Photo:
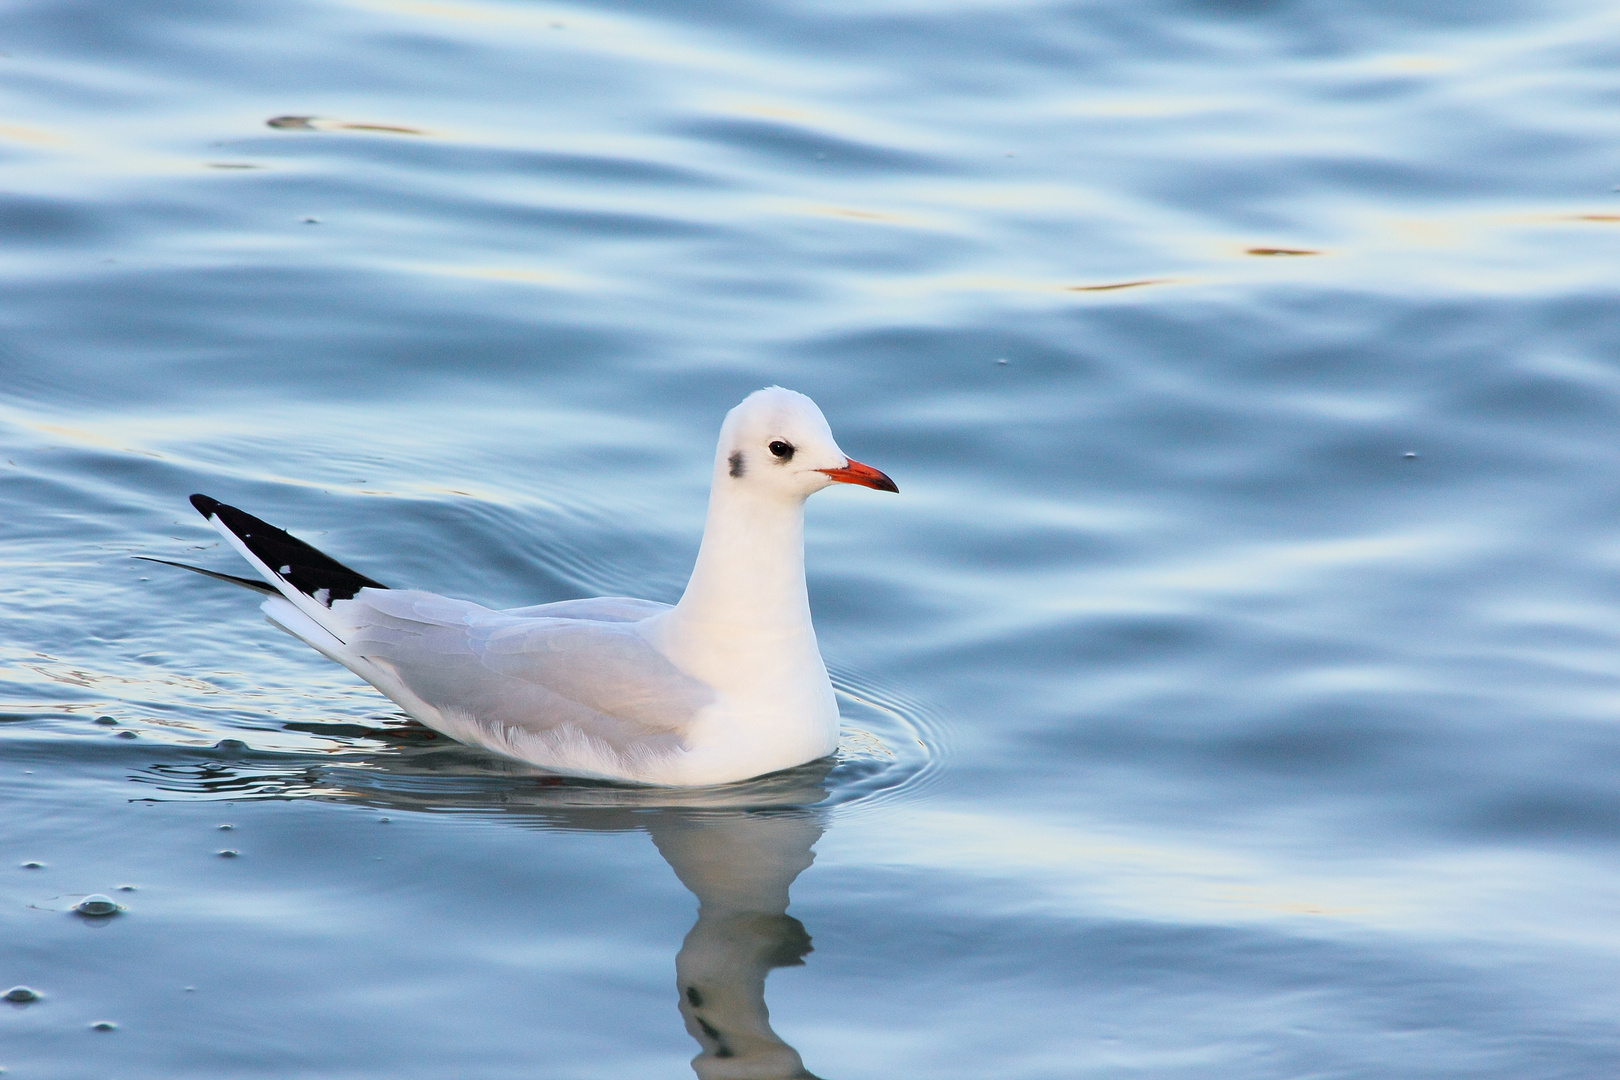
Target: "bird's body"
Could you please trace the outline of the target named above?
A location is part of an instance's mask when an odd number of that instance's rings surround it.
[[[803,567],[803,501],[810,493],[837,481],[895,491],[886,475],[843,456],[813,401],[774,386],[751,396],[729,414],[721,433],[703,543],[688,587],[676,606],[625,598],[583,599],[500,611],[422,591],[387,588],[240,510],[199,495],[191,501],[264,578],[269,594],[262,607],[269,620],[366,680],[422,723],[460,740],[567,774],[663,785],[714,785],[788,768],[833,753],[838,737],[837,705],[812,627]]]

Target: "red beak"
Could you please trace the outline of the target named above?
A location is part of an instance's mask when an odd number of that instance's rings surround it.
[[[819,470],[834,480],[840,482],[854,484],[880,490],[898,493],[898,488],[892,480],[881,471],[849,458],[846,467]]]

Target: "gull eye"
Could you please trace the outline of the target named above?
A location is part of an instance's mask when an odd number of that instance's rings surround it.
[[[791,444],[781,440],[775,440],[768,444],[768,448],[775,457],[784,461],[791,460],[794,453],[795,449]]]

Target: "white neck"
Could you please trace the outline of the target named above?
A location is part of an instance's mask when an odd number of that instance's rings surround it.
[[[804,570],[803,519],[805,497],[819,486],[802,477],[799,490],[775,473],[767,484],[754,475],[732,476],[732,455],[736,409],[725,424],[716,457],[704,536],[687,588],[676,607],[638,623],[639,631],[675,666],[711,688],[717,696],[682,736],[688,747],[689,784],[774,771],[827,755],[837,748],[839,718],[836,699],[817,645],[811,619]]]
[[[740,638],[771,639],[810,632],[811,623],[804,571],[803,538],[803,500],[746,490],[717,468],[700,550],[685,592],[669,619],[674,632],[708,639],[710,648],[720,648]]]

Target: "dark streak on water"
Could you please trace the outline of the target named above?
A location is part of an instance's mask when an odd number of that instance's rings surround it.
[[[1615,270],[1620,19],[1600,3],[1205,2],[552,4],[499,0],[32,2],[12,5],[0,41],[0,500],[0,986],[29,986],[40,1000],[0,1005],[0,1064],[8,1076],[683,1077],[1599,1077],[1620,1068],[1615,981],[1620,822],[1620,319]],[[903,496],[834,491],[811,504],[808,554],[818,627],[850,724],[841,759],[717,792],[665,794],[562,782],[428,736],[346,675],[262,623],[249,595],[130,555],[241,569],[184,501],[200,489],[285,526],[367,575],[507,606],[606,592],[674,599],[696,549],[717,422],[746,391],[776,381],[818,398],[846,450],[895,476]],[[92,893],[119,897],[117,917],[77,917],[71,906]]]

